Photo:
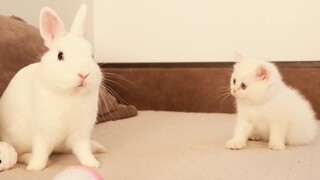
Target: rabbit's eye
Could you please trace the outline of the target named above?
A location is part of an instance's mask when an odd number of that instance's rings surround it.
[[[58,60],[61,60],[59,61],[64,60],[64,56],[63,52],[60,51],[58,54]]]
[[[94,59],[94,55],[92,53],[92,59]]]

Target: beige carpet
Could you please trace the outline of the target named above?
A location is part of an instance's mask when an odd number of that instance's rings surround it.
[[[107,180],[224,180],[265,180],[320,180],[320,136],[314,145],[303,147],[287,147],[287,150],[278,152],[269,150],[266,143],[258,142],[250,142],[246,149],[238,151],[232,151],[224,148],[224,144],[231,137],[235,119],[235,115],[221,114],[189,113],[169,112],[140,111],[137,117],[124,120],[104,123],[97,126],[94,132],[94,138],[100,142],[108,149],[108,153],[95,155],[103,165],[98,171]],[[46,169],[40,172],[27,172],[24,165],[16,165],[12,170],[6,171],[0,173],[0,179],[8,180],[15,179],[32,180],[30,179],[40,180],[51,179],[57,173],[69,165],[79,164],[74,155],[55,155],[51,157],[53,164]]]

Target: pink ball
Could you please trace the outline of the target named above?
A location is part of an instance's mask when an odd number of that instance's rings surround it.
[[[103,179],[97,172],[90,168],[83,166],[71,166],[69,167],[68,167],[64,170],[55,176],[54,180],[68,180],[72,179],[83,180],[103,180]]]

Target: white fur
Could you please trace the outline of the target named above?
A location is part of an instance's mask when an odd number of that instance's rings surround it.
[[[259,140],[269,140],[269,149],[278,150],[284,150],[286,144],[291,145],[306,145],[313,142],[317,131],[317,125],[314,112],[309,102],[296,90],[286,85],[283,81],[280,74],[275,65],[269,62],[254,60],[246,58],[242,58],[234,67],[234,71],[231,78],[231,94],[235,96],[237,107],[237,119],[233,137],[226,143],[226,147],[232,149],[241,149],[246,146],[248,139]],[[238,87],[243,82],[248,86],[244,90]],[[259,73],[262,67],[265,71],[264,77]],[[236,83],[232,84],[234,79],[236,79]]]
[[[72,151],[77,157],[81,164],[91,167],[99,167],[100,165],[93,155],[91,151],[103,151],[103,147],[97,143],[90,140],[91,132],[95,124],[98,105],[98,94],[102,76],[99,68],[92,58],[92,51],[91,46],[80,34],[67,33],[62,22],[53,10],[47,8],[43,8],[40,15],[40,31],[49,50],[42,58],[41,62],[29,65],[18,72],[11,81],[4,93],[0,102],[0,133],[2,141],[9,143],[16,149],[19,156],[19,161],[28,164],[27,170],[40,170],[46,167],[49,156],[53,152],[68,152]],[[82,5],[77,14],[76,21],[84,21],[86,6]],[[64,60],[58,61],[58,53],[61,51],[64,55]],[[83,79],[79,77],[79,74],[89,74],[87,78]]]

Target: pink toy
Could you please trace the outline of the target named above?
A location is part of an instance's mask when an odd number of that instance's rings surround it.
[[[17,160],[17,153],[15,149],[9,144],[5,142],[0,142],[0,171],[2,171],[7,170],[11,168],[16,164]]]
[[[81,180],[103,180],[103,179],[97,172],[90,168],[83,166],[69,166],[71,167],[67,167],[66,169],[55,176],[54,180],[74,180],[72,179]]]

